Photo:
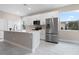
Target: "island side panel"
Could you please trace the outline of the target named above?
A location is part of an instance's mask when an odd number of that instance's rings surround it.
[[[4,32],[4,40],[5,40],[18,44],[27,48],[32,49],[32,33],[28,33],[18,32],[5,31]]]
[[[35,50],[39,47],[40,41],[40,31],[36,31],[32,33],[33,35],[33,40],[32,47],[32,51],[35,52]]]

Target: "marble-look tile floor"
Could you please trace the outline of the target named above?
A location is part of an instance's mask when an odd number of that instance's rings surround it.
[[[50,43],[43,41],[41,41],[41,43],[39,47],[38,48],[35,53],[32,54],[37,55],[79,55],[79,44],[70,43],[66,42],[60,42],[57,44]]]
[[[79,55],[79,44],[76,44],[64,42],[59,42],[59,44],[55,44],[47,42],[41,40],[40,46],[36,49],[35,53],[30,53],[29,51],[24,49],[10,44],[6,42],[0,42],[0,55]]]
[[[6,42],[0,42],[0,55],[23,55],[31,53],[27,50],[16,46],[8,43]]]

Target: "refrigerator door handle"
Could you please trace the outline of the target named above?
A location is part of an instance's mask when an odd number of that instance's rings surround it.
[[[46,27],[48,29],[50,29],[50,24],[47,24]]]

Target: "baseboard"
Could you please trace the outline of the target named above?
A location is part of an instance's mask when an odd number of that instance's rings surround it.
[[[19,44],[6,40],[4,41],[8,43],[9,43],[18,47],[23,48],[31,52],[32,52],[32,49],[31,49]]]
[[[79,44],[79,41],[75,41],[69,40],[59,39],[59,41],[66,42],[70,43]]]

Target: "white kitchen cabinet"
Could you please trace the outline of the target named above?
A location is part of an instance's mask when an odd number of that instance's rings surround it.
[[[2,31],[7,30],[7,21],[3,19],[0,19],[0,30]]]
[[[45,29],[42,29],[40,35],[41,40],[45,40]]]
[[[1,19],[0,20],[0,41],[3,41],[4,37],[4,30],[7,30],[7,20]]]
[[[3,40],[4,36],[4,31],[0,31],[0,40]]]

